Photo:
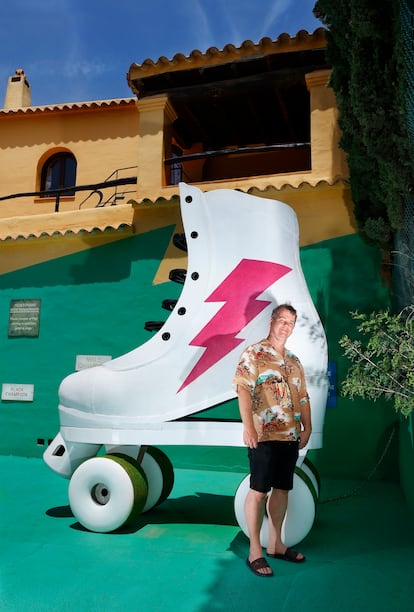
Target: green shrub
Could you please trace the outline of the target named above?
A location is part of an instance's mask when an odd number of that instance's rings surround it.
[[[347,334],[338,341],[344,352],[345,357],[351,361],[351,365],[342,384],[342,393],[349,398],[359,397],[369,399],[374,401],[382,397],[392,401],[396,412],[407,416],[413,411],[414,403],[414,305],[405,308],[398,314],[392,314],[388,311],[374,312],[370,314],[351,313],[352,318],[358,322],[357,331],[360,336],[356,339],[351,339]]]

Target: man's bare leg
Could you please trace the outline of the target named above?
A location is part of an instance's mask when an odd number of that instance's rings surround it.
[[[252,562],[261,557],[263,557],[263,552],[260,540],[260,532],[263,520],[266,498],[266,494],[250,489],[246,497],[245,504],[245,514],[247,527],[250,541],[249,562]],[[272,574],[272,570],[268,567],[265,567],[258,571],[264,574]]]
[[[271,493],[269,497],[267,507],[269,522],[269,532],[267,550],[269,554],[284,554],[287,548],[282,541],[281,532],[282,526],[286,513],[288,501],[288,491],[280,489],[272,489]],[[297,560],[301,560],[305,557],[300,553],[298,553]]]

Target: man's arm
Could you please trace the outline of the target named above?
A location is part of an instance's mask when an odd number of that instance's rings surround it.
[[[309,440],[310,436],[312,432],[311,415],[310,405],[309,398],[307,401],[301,404],[301,420],[302,430],[300,433],[300,440],[299,447],[300,449],[304,448],[307,444]]]
[[[307,392],[305,375],[303,366],[299,360],[299,364],[301,379],[301,386],[300,399],[301,427],[299,448],[301,449],[305,447],[308,442],[312,432],[311,409],[309,396]]]
[[[239,408],[240,413],[244,428],[243,433],[243,442],[250,448],[257,448],[258,442],[258,436],[253,421],[252,402],[250,392],[244,387],[238,384],[237,389]]]

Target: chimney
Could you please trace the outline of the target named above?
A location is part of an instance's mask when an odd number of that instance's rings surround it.
[[[8,110],[31,106],[31,96],[30,85],[27,80],[23,69],[17,69],[14,76],[9,77],[8,82],[4,105],[4,109],[8,109]]]

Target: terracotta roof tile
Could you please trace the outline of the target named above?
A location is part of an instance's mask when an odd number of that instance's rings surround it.
[[[134,105],[136,101],[135,96],[130,98],[112,99],[96,101],[90,101],[71,103],[66,103],[42,106],[35,106],[23,107],[15,109],[0,109],[0,115],[8,115],[23,114],[28,115],[38,113],[52,112],[59,111],[94,109],[96,108]]]
[[[202,66],[216,65],[254,56],[297,50],[303,47],[308,49],[326,46],[325,34],[326,30],[321,27],[310,33],[305,30],[299,30],[295,36],[284,33],[280,34],[277,39],[273,40],[268,37],[264,37],[257,44],[250,40],[245,40],[238,48],[232,44],[227,44],[221,50],[213,46],[202,52],[196,48],[186,56],[182,53],[177,53],[170,59],[162,55],[156,62],[149,58],[144,60],[142,64],[132,63],[129,70],[128,79],[144,77],[157,74],[195,68]]]

